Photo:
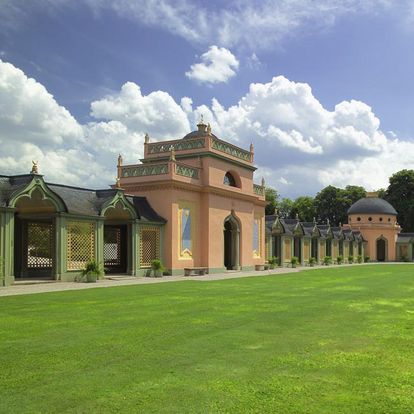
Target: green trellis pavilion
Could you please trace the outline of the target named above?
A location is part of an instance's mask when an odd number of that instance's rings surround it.
[[[0,286],[11,285],[17,278],[40,278],[65,281],[73,281],[88,261],[94,260],[104,265],[106,273],[144,275],[148,270],[153,259],[162,257],[162,242],[165,220],[154,211],[145,197],[126,195],[121,188],[94,190],[55,184],[46,183],[34,164],[32,173],[24,175],[8,176],[0,175]]]

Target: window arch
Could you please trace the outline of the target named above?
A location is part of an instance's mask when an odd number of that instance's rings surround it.
[[[236,181],[234,176],[229,172],[227,172],[224,177],[223,182],[223,184],[229,186],[233,187],[237,187]]]

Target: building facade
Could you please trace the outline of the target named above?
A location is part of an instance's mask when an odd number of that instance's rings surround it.
[[[197,130],[178,140],[151,143],[146,135],[142,163],[134,165],[123,165],[121,155],[118,160],[118,176],[116,184],[105,190],[94,190],[49,183],[39,173],[35,164],[30,174],[11,176],[0,176],[0,285],[8,285],[20,278],[44,278],[66,281],[74,280],[90,260],[94,260],[111,273],[141,276],[148,274],[153,259],[160,259],[169,275],[183,274],[186,268],[204,268],[211,273],[229,270],[250,270],[263,267],[265,262],[265,191],[264,182],[260,185],[254,184],[253,146],[247,151],[217,138],[208,126],[201,122]]]
[[[185,268],[205,267],[211,273],[229,270],[250,270],[263,267],[265,260],[265,191],[264,182],[260,185],[254,184],[253,179],[255,168],[253,164],[254,156],[253,145],[248,151],[223,141],[213,134],[209,126],[200,121],[197,129],[179,140],[153,142],[146,136],[144,147],[144,157],[138,165],[123,165],[119,158],[118,173],[119,184],[127,193],[144,196],[162,217],[166,219],[163,243],[163,260],[169,274],[182,274]]]

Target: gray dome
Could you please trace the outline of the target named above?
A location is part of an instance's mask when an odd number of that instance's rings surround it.
[[[385,200],[381,198],[373,197],[367,197],[359,200],[352,205],[348,210],[347,214],[377,214],[392,215],[397,216],[397,212],[391,204]]]

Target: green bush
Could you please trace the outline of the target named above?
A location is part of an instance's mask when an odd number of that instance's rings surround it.
[[[76,278],[76,281],[89,283],[94,282],[100,277],[104,275],[104,270],[102,266],[97,262],[95,260],[91,260],[86,263],[86,264],[83,270],[82,268],[81,276]]]
[[[343,256],[338,256],[336,260],[338,265],[342,264],[343,262]]]
[[[312,257],[310,257],[309,261],[309,265],[312,266],[314,266],[316,262],[316,258]]]
[[[162,277],[162,275],[165,269],[164,268],[160,259],[155,259],[151,261],[151,268],[152,272],[150,272],[150,276],[157,277]]]
[[[325,256],[323,261],[324,265],[328,266],[328,265],[332,264],[332,260],[331,256]]]
[[[348,263],[353,263],[354,261],[354,257],[351,255],[349,255],[348,258]]]
[[[290,262],[291,262],[292,267],[296,267],[296,266],[299,262],[299,261],[298,257],[294,256],[292,257]]]
[[[407,256],[406,255],[402,255],[404,256],[401,256],[401,261],[404,262],[409,262],[409,260]]]
[[[357,257],[357,261],[358,263],[362,263],[363,262],[363,258],[362,255],[358,255]]]
[[[364,261],[365,263],[370,262],[370,257],[369,256],[365,256],[364,259]]]
[[[268,259],[268,262],[270,269],[274,269],[277,265],[279,261],[279,258],[274,256],[273,256]]]

